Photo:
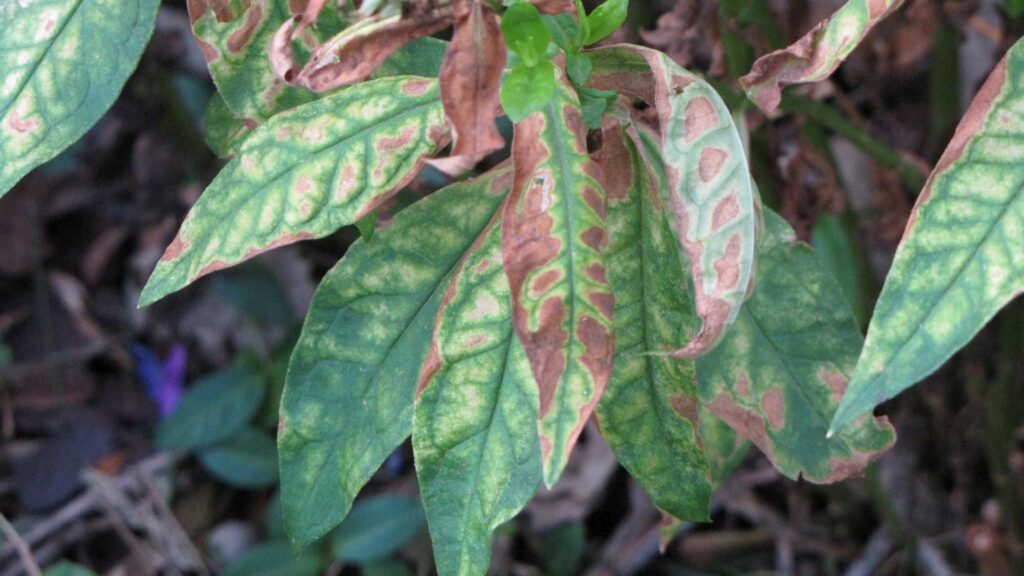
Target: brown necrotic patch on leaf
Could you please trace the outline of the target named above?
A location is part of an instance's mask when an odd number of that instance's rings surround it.
[[[209,10],[212,10],[217,21],[221,23],[225,23],[233,21],[236,17],[231,8],[228,0],[188,0],[187,6],[191,22],[194,23]]]
[[[688,142],[692,142],[717,127],[718,123],[718,118],[715,110],[712,104],[707,98],[701,97],[697,97],[690,101],[686,106],[684,112],[685,128],[684,137]]]
[[[782,389],[779,387],[774,387],[765,392],[762,396],[761,401],[761,408],[769,424],[773,430],[781,430],[785,425],[785,404]]]
[[[722,167],[729,156],[728,152],[719,148],[709,147],[702,150],[699,163],[699,176],[703,182],[710,182],[716,178],[720,172]],[[735,198],[731,196],[725,200],[731,200],[735,202]]]
[[[272,45],[271,60],[276,62],[274,69],[280,79],[292,85],[303,87],[315,92],[324,92],[365,80],[392,54],[408,42],[440,31],[449,26],[467,10],[465,2],[454,2],[412,15],[387,17],[371,16],[349,27],[313,50],[307,63],[297,71],[290,44],[301,27],[302,16],[289,20],[280,27]]]
[[[252,6],[246,11],[243,25],[229,36],[226,45],[229,51],[237,54],[243,51],[252,38],[254,33],[263,24],[264,12],[262,6],[257,4]]]
[[[548,14],[556,14],[570,12],[575,12],[575,4],[573,0],[531,0],[531,3],[535,5],[541,13]]]
[[[728,393],[720,392],[707,406],[712,413],[720,418],[741,436],[750,440],[763,452],[768,455],[772,455],[772,446],[766,428],[763,416],[754,410],[746,408],[736,403]]]

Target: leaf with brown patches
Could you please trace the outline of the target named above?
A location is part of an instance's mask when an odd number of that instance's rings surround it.
[[[427,355],[438,308],[454,271],[471,245],[496,217],[511,185],[511,169],[500,167],[477,179],[450,186],[401,211],[387,227],[378,232],[370,242],[358,240],[326,276],[317,291],[289,365],[285,390],[281,403],[279,440],[284,521],[297,545],[310,544],[343,520],[359,490],[412,431],[416,380]],[[522,429],[532,433],[533,419]],[[535,431],[530,444],[536,453]]]
[[[781,90],[786,85],[820,81],[828,78],[865,38],[872,28],[899,8],[904,0],[850,0],[829,18],[821,22],[793,45],[764,55],[755,62],[751,71],[740,80],[750,99],[767,114],[777,109],[781,100]]]
[[[399,76],[364,83],[274,117],[247,137],[233,160],[217,176],[191,210],[177,236],[156,267],[140,298],[143,307],[211,272],[234,265],[266,251],[301,240],[323,237],[360,219],[414,178],[425,158],[441,150],[448,139],[436,80]]]
[[[32,169],[52,159],[83,136],[114,103],[139,60],[153,31],[160,2],[156,0],[19,0],[0,2],[0,197]]]
[[[421,495],[429,523],[439,575],[485,575],[490,565],[492,531],[512,518],[527,504],[541,482],[540,450],[537,434],[538,393],[528,359],[513,330],[510,291],[502,260],[500,227],[497,217],[467,252],[455,273],[438,309],[431,350],[422,373],[414,413],[413,443]]]
[[[656,108],[660,126],[660,142],[667,174],[672,227],[687,257],[695,288],[693,297],[702,325],[698,334],[681,348],[671,353],[678,358],[694,358],[715,348],[735,321],[752,284],[758,223],[757,192],[749,172],[742,140],[729,111],[714,89],[700,78],[681,68],[660,52],[632,46],[614,46],[588,52],[594,64],[590,85],[602,89],[612,89],[645,100]]]
[[[495,123],[500,106],[499,99],[501,80],[507,57],[507,52],[501,36],[498,16],[479,0],[470,0],[472,4],[469,13],[458,21],[440,75],[441,93],[446,115],[452,128],[453,146],[450,158],[435,162],[451,173],[460,172],[477,163],[486,155],[503,147],[504,141]]]
[[[281,81],[319,93],[324,92],[365,80],[391,55],[410,41],[427,36],[448,27],[459,16],[463,2],[444,5],[417,15],[373,16],[360,20],[313,49],[306,64],[299,66],[293,54],[294,38],[302,30],[301,23],[291,20],[281,25],[271,44],[270,56],[276,74]]]
[[[833,422],[834,431],[935,371],[958,350],[967,344],[999,311],[1024,290],[1024,252],[1021,248],[1024,224],[1024,41],[1018,41],[993,71],[971,105],[918,200],[876,306],[854,379]]]
[[[618,459],[660,508],[678,518],[692,521],[707,520],[712,484],[708,462],[698,434],[698,400],[694,362],[658,354],[690,336],[700,326],[688,290],[684,271],[680,265],[680,249],[669,226],[664,167],[653,136],[644,134],[640,151],[634,139],[640,137],[631,128],[632,138],[626,135],[617,120],[606,119],[599,160],[602,165],[609,206],[608,222],[609,242],[606,256],[608,276],[615,294],[616,358],[611,380],[597,408],[601,432]]]
[[[716,349],[696,361],[701,401],[740,435],[756,444],[781,472],[792,478],[802,477],[815,483],[830,483],[861,473],[865,466],[894,443],[895,435],[887,420],[864,417],[841,434],[826,439],[826,432],[844,387],[853,370],[863,339],[837,281],[829,274],[808,245],[796,241],[792,229],[778,215],[766,213],[766,234],[758,255],[758,283],[732,331]]]
[[[259,123],[279,112],[313,101],[317,97],[309,91],[288,86],[274,75],[268,55],[274,33],[285,23],[306,11],[308,3],[282,0],[189,0],[188,5],[194,35],[207,60],[212,77],[227,105],[238,118]],[[321,13],[316,27],[308,28],[296,39],[293,48],[305,56],[323,40],[342,29],[343,25],[337,10],[329,9]]]
[[[606,239],[606,202],[598,168],[587,152],[584,130],[575,93],[561,78],[552,99],[543,108],[516,125],[513,146],[515,177],[510,201],[504,212],[503,234],[503,255],[512,293],[515,330],[524,346],[540,391],[539,429],[546,484],[551,487],[562,472],[572,448],[604,390],[612,369],[614,346],[612,319],[614,300],[604,272],[603,252]]]

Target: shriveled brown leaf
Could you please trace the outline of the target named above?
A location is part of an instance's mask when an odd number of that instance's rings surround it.
[[[504,141],[495,123],[498,114],[501,77],[507,56],[507,51],[500,32],[498,16],[479,0],[471,0],[472,4],[467,14],[458,20],[440,75],[442,101],[453,135],[453,148],[450,157],[432,163],[447,173],[458,173],[470,168],[488,154],[503,147]]]

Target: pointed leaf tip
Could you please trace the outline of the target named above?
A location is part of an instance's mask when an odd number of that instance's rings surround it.
[[[853,380],[833,421],[832,429],[839,430],[935,371],[957,351],[968,343],[1002,307],[1024,290],[1024,251],[1020,250],[1020,232],[1024,227],[1024,189],[1021,185],[1020,166],[1024,164],[1024,148],[1010,144],[1024,140],[1024,40],[1018,41],[998,64],[973,101],[917,201],[875,309]]]

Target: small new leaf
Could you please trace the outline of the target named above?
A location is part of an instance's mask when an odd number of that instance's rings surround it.
[[[589,29],[584,45],[591,45],[605,38],[615,32],[625,21],[627,16],[629,0],[607,0],[586,17]]]
[[[516,54],[529,67],[535,66],[545,59],[549,44],[552,39],[552,35],[536,7],[528,3],[518,3],[508,7],[501,20],[501,31],[509,50]]]
[[[556,69],[549,61],[542,61],[532,68],[521,64],[512,68],[505,78],[501,88],[500,101],[507,116],[514,122],[520,122],[530,115],[541,110],[551,99],[556,87]]]

